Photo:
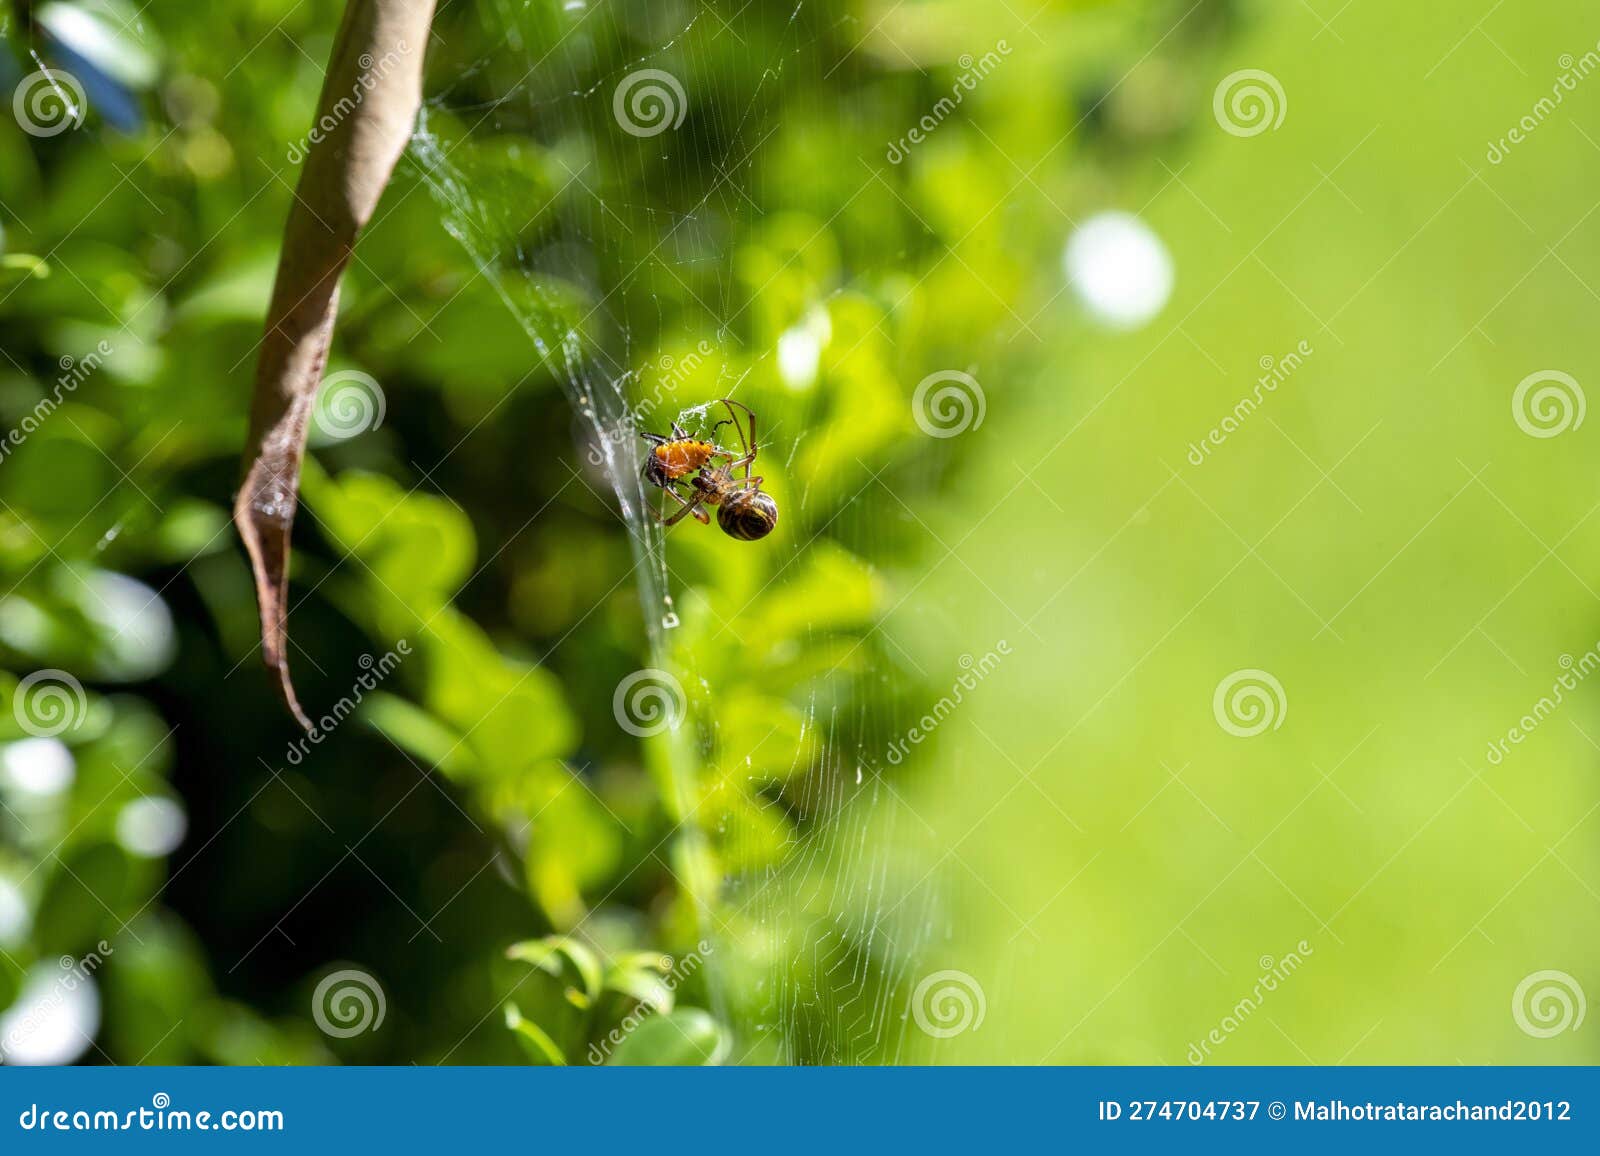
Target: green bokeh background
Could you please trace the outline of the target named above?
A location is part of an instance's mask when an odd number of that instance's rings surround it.
[[[446,7],[429,50],[427,136],[402,165],[348,276],[333,364],[382,382],[385,423],[355,439],[314,442],[296,540],[294,659],[306,702],[326,708],[403,639],[412,652],[356,716],[303,758],[256,662],[249,577],[226,525],[262,311],[335,16],[282,0],[210,10],[81,3],[147,71],[129,81],[140,124],[118,133],[98,95],[83,128],[39,139],[0,119],[0,411],[10,429],[100,339],[116,351],[0,468],[0,663],[14,678],[56,667],[87,687],[70,789],[41,799],[0,778],[0,875],[28,912],[0,943],[0,1008],[35,976],[108,941],[91,1062],[590,1062],[610,1028],[654,1007],[612,1062],[1177,1063],[1231,1015],[1212,1063],[1596,1063],[1593,1023],[1540,1039],[1519,1028],[1512,993],[1541,970],[1596,993],[1600,721],[1585,682],[1498,763],[1486,754],[1600,638],[1591,424],[1534,438],[1513,417],[1517,383],[1551,369],[1591,381],[1600,82],[1586,75],[1496,164],[1486,154],[1600,39],[1582,4],[1235,2],[752,4],[736,13],[634,4]],[[754,549],[686,524],[669,537],[663,565],[682,623],[653,647],[631,539],[573,400],[618,379],[626,396],[686,406],[734,391],[762,414],[780,531]],[[1060,254],[1079,223],[1108,208],[1138,214],[1171,252],[1176,289],[1158,316],[1126,332],[1100,325],[1068,288]],[[671,70],[689,93],[684,127],[643,141],[617,132],[610,93],[636,67]],[[642,740],[616,724],[613,691],[640,667],[666,669],[685,691],[683,724]],[[955,438],[927,437],[912,416],[917,382],[959,368],[982,383],[985,420]],[[317,983],[351,967],[375,977],[388,1002],[382,1026],[345,1039],[316,1028]],[[1237,69],[1268,71],[1283,90],[1283,123],[1252,137],[1223,131],[1212,94]],[[1283,687],[1275,727],[1248,739],[1218,726],[1212,695],[1230,673],[1257,668]],[[137,795],[178,801],[189,833],[167,857],[131,853],[115,819]],[[170,652],[127,643],[107,574],[134,576],[170,618]],[[884,152],[1002,38],[1010,53],[899,165]],[[1312,352],[1198,467],[1186,455],[1300,342]],[[903,761],[885,754],[1002,639],[1010,652]],[[6,92],[53,42],[8,15]],[[950,1036],[921,1029],[945,971],[973,1010]],[[583,317],[580,369],[540,360],[531,343]],[[815,380],[784,379],[779,342],[821,333]],[[1245,1016],[1237,1005],[1292,950],[1302,965]]]
[[[1487,753],[1597,641],[1596,478],[1587,422],[1553,438],[1531,438],[1512,420],[1513,389],[1536,370],[1563,370],[1584,385],[1593,375],[1596,119],[1600,96],[1584,82],[1497,166],[1486,154],[1595,42],[1593,24],[1564,4],[1492,15],[1447,4],[1353,5],[1338,14],[1290,5],[1229,48],[1222,69],[1267,68],[1288,94],[1283,126],[1252,139],[1201,133],[1130,197],[1172,247],[1179,279],[1171,305],[1149,328],[1117,340],[1064,325],[1057,359],[1028,384],[1023,405],[993,404],[976,486],[931,523],[958,551],[927,581],[928,615],[903,620],[923,662],[951,667],[930,620],[959,621],[974,638],[1010,638],[1018,655],[940,735],[939,770],[912,799],[967,879],[969,900],[949,962],[987,981],[989,1020],[959,1042],[962,1059],[1177,1063],[1250,992],[1264,966],[1307,940],[1314,953],[1213,1055],[1221,1063],[1592,1063],[1599,1054],[1589,1029],[1531,1039],[1512,1020],[1511,995],[1526,974],[1558,968],[1594,992],[1599,903],[1596,688],[1585,682],[1497,766]],[[1288,704],[1280,728],[1246,740],[1226,734],[1212,718],[1212,688],[1237,668],[1266,668],[1282,682]],[[1260,357],[1280,358],[1305,339],[1315,353],[1198,468],[1185,455],[1252,387]]]

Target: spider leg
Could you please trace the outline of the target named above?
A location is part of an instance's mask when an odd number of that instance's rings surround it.
[[[709,517],[700,506],[699,502],[689,502],[685,501],[683,507],[678,512],[663,520],[662,524],[664,528],[669,528],[675,525],[688,515],[692,515],[703,524],[708,524]]]
[[[746,456],[729,468],[744,466],[747,478],[749,474],[749,466],[755,459],[759,449],[756,436],[756,417],[753,411],[747,406],[730,398],[725,398],[720,401],[730,414],[730,418],[736,417],[734,406],[743,411],[748,425],[749,438],[745,438],[745,430],[741,428],[737,420],[733,421],[734,427],[739,433],[742,447]]]
[[[702,508],[699,500],[690,501],[678,493],[676,489],[669,487],[663,487],[663,491],[680,503],[681,508],[675,513],[668,517],[658,515],[664,527],[670,527],[682,520],[684,516],[691,514],[703,524],[709,523],[709,517]]]

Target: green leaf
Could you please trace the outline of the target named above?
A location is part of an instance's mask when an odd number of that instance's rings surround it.
[[[674,1002],[674,991],[667,984],[658,970],[614,966],[606,972],[605,989],[621,993],[658,1012],[671,1012]]]
[[[566,1060],[561,1050],[547,1033],[530,1020],[524,1018],[515,1003],[507,1003],[505,1010],[506,1026],[515,1033],[519,1042],[535,1064],[550,1066],[566,1066]]]
[[[528,963],[559,979],[563,977],[567,964],[582,982],[582,991],[591,1003],[599,996],[602,988],[602,968],[598,958],[591,949],[576,941],[561,936],[551,936],[540,939],[520,942],[508,948],[506,954],[509,959]]]
[[[729,1037],[710,1014],[701,1009],[685,1008],[677,1011],[650,1016],[623,1039],[611,1053],[608,1063],[617,1066],[704,1066],[721,1064],[731,1045]]]
[[[0,256],[0,274],[7,274],[12,279],[21,279],[29,277],[42,280],[50,275],[51,267],[45,259],[29,253],[14,253]]]
[[[463,741],[459,733],[419,706],[387,692],[376,692],[368,696],[361,706],[361,716],[365,722],[398,746],[450,777],[457,778],[469,773],[475,764],[471,745]]]

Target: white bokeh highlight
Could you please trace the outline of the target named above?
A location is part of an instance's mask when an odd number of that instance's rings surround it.
[[[1166,245],[1141,219],[1123,211],[1106,211],[1084,221],[1069,238],[1062,261],[1069,284],[1085,309],[1100,323],[1114,329],[1133,329],[1148,323],[1164,308],[1172,293],[1175,278],[1174,265]]]
[[[123,806],[116,819],[116,835],[118,843],[131,854],[147,858],[166,857],[180,845],[187,831],[187,820],[183,809],[172,800],[156,796],[148,796],[131,801]]]
[[[0,747],[0,785],[9,794],[40,800],[52,798],[68,790],[75,779],[75,761],[69,749],[57,739],[40,737],[20,740]]]
[[[52,964],[39,966],[31,970],[14,1004],[0,1015],[0,1056],[7,1064],[29,1066],[73,1064],[88,1050],[100,1025],[100,998],[92,979],[85,975],[67,973]]]

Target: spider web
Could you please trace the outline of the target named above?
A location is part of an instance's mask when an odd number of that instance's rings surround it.
[[[819,83],[834,66],[840,22],[816,5],[748,5],[735,16],[681,5],[445,4],[430,49],[430,93],[408,157],[437,202],[443,222],[525,331],[532,349],[566,396],[579,423],[579,452],[613,500],[632,547],[651,668],[678,669],[689,689],[689,714],[674,734],[691,736],[689,757],[669,758],[675,817],[671,869],[694,903],[701,935],[716,945],[706,971],[713,1011],[734,1034],[733,1062],[893,1062],[904,1055],[911,1018],[906,1000],[941,909],[936,879],[913,853],[918,821],[871,758],[891,724],[891,690],[878,679],[842,686],[834,672],[820,671],[790,701],[801,719],[792,775],[780,791],[758,794],[761,810],[787,819],[779,855],[761,854],[747,831],[709,828],[701,809],[704,768],[748,762],[721,724],[718,690],[676,640],[684,582],[675,570],[676,534],[718,532],[685,522],[669,541],[651,513],[653,494],[642,478],[642,429],[666,430],[674,419],[698,437],[715,421],[706,406],[681,406],[689,395],[739,398],[751,366],[777,353],[745,347],[746,294],[732,271],[735,246],[763,216],[764,187],[758,164],[798,83]],[[809,528],[743,548],[769,551],[772,576],[798,570],[819,532],[808,517],[809,492],[788,493],[782,516]],[[785,473],[805,439],[807,409],[789,421],[763,424],[758,471]],[[871,542],[873,529],[845,508],[825,528],[834,540]],[[662,353],[662,342],[686,332],[704,335],[689,355]],[[695,358],[693,386],[661,388]],[[756,59],[760,70],[727,68],[729,54]],[[827,635],[828,624],[805,622],[800,637]]]

